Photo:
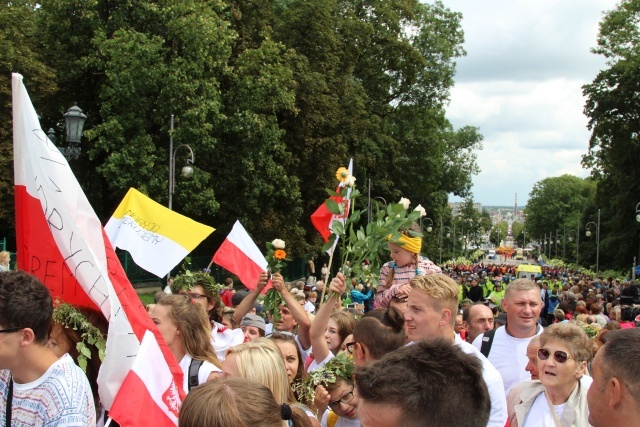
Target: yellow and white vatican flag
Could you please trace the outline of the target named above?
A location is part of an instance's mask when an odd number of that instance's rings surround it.
[[[131,188],[104,228],[113,246],[128,251],[137,265],[159,277],[164,277],[209,235],[214,229],[175,212],[161,205],[135,189]]]

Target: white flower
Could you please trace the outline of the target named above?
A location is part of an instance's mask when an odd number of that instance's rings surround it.
[[[273,245],[275,249],[284,249],[285,247],[285,243],[283,240],[279,239],[276,239],[272,241],[272,245]]]
[[[406,198],[402,197],[399,202],[404,208],[406,210],[409,208],[410,204],[410,200]]]
[[[419,204],[414,210],[420,212],[420,217],[422,217],[426,216],[426,209]]]
[[[345,179],[344,184],[347,187],[353,188],[355,185],[356,178],[352,175],[350,175]]]

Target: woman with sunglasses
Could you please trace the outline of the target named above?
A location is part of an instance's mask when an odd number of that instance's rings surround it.
[[[540,337],[540,347],[537,355],[540,381],[526,381],[519,384],[512,389],[507,400],[510,427],[557,427],[564,426],[588,427],[587,391],[591,381],[583,379],[591,354],[592,345],[587,335],[579,326],[569,323],[559,323],[550,326],[544,330]]]

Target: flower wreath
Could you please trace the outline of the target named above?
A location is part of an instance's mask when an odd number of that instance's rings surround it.
[[[352,357],[348,357],[345,353],[341,352],[321,368],[310,373],[303,383],[292,383],[293,392],[299,397],[300,402],[308,406],[312,406],[314,402],[315,392],[316,387],[320,385],[325,387],[329,384],[334,384],[338,378],[345,379],[352,379],[354,374],[355,365]]]
[[[92,358],[89,346],[94,346],[98,351],[98,356],[101,361],[104,361],[106,346],[105,337],[99,329],[90,322],[87,319],[77,308],[67,303],[58,303],[53,312],[53,319],[56,323],[68,328],[78,331],[81,340],[75,345],[78,352],[77,361],[80,368],[86,373],[88,359]]]

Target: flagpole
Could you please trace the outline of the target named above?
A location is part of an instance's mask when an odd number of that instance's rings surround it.
[[[340,236],[336,236],[336,239],[334,243],[333,249],[331,253],[328,265],[328,271],[331,272],[331,270],[332,262],[335,251],[339,237]],[[323,289],[321,296],[320,303],[318,309],[324,304],[324,299],[327,287],[329,286],[329,283],[325,283]]]

